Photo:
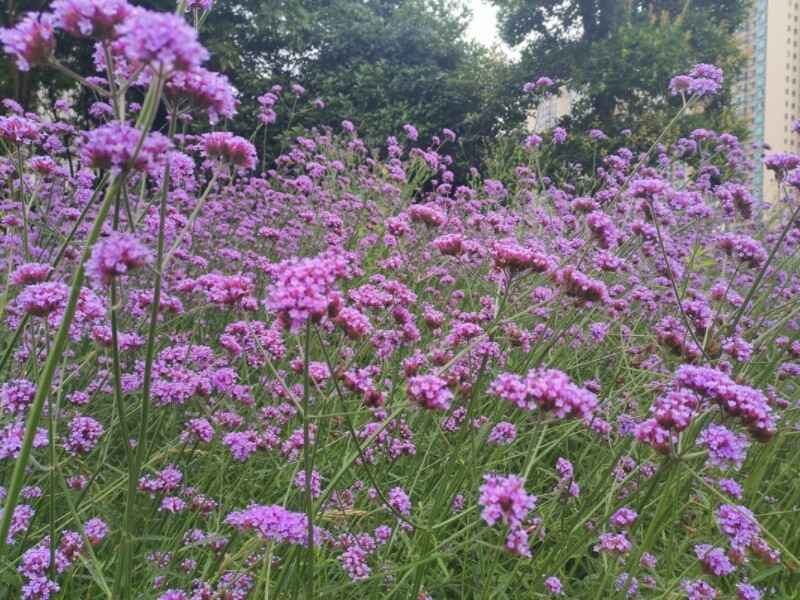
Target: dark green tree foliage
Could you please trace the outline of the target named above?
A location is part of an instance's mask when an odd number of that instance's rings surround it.
[[[651,134],[661,130],[681,100],[667,97],[666,83],[674,75],[685,71],[695,63],[708,62],[723,67],[728,83],[736,73],[740,58],[733,33],[747,15],[748,0],[491,0],[499,9],[501,34],[508,43],[521,49],[521,65],[527,69],[529,78],[539,75],[547,75],[581,92],[584,98],[568,121],[576,131],[598,126],[613,138],[618,138],[622,129],[637,129],[639,141],[652,140]],[[705,123],[720,127],[733,125],[728,109],[730,96],[727,90],[705,106]]]

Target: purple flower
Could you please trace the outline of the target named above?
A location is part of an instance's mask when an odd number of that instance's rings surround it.
[[[724,549],[712,546],[708,544],[701,544],[693,546],[695,554],[702,564],[705,570],[710,574],[719,577],[723,577],[728,575],[735,571],[736,567],[731,563],[726,554]]]
[[[698,438],[698,444],[705,447],[709,454],[707,464],[714,466],[722,470],[732,469],[739,470],[747,456],[747,449],[750,444],[746,436],[734,433],[724,426],[710,425],[701,432]]]
[[[343,568],[353,581],[361,581],[367,579],[371,573],[370,568],[366,561],[368,553],[357,544],[353,544],[346,549],[338,558],[341,563]]]
[[[91,417],[83,416],[73,418],[69,425],[69,435],[64,445],[67,452],[73,455],[82,454],[87,454],[92,451],[103,434],[104,430],[103,425]]]
[[[167,83],[165,92],[172,100],[185,102],[197,110],[207,111],[210,125],[216,125],[221,117],[228,119],[235,117],[239,103],[237,99],[238,90],[232,86],[226,76],[199,67],[189,71],[176,73]]]
[[[745,507],[740,505],[724,504],[716,511],[716,519],[720,529],[729,539],[734,548],[743,549],[748,547],[753,541],[757,539],[760,533],[760,527],[752,512]]]
[[[249,170],[255,168],[257,156],[255,148],[249,141],[239,136],[236,136],[229,132],[204,133],[201,139],[202,148],[204,155],[210,158],[226,161],[239,168]]]
[[[391,508],[403,515],[410,515],[412,504],[410,498],[403,488],[399,487],[395,487],[388,491],[388,503]]]
[[[635,511],[627,507],[622,507],[615,512],[609,519],[609,524],[613,527],[620,529],[625,529],[634,524],[638,517],[638,513]]]
[[[226,434],[223,438],[223,444],[228,447],[234,459],[238,461],[243,462],[249,458],[258,448],[258,437],[257,432],[250,430],[239,432],[233,432]]]
[[[407,392],[409,401],[430,410],[438,410],[447,411],[453,398],[453,394],[448,388],[447,381],[434,375],[421,375],[412,377],[408,381]]]
[[[82,163],[89,168],[111,170],[114,174],[128,169],[143,172],[151,172],[156,165],[161,164],[165,152],[171,149],[171,142],[164,136],[157,132],[149,133],[139,149],[142,132],[128,124],[113,122],[89,131],[83,144],[80,153]]]
[[[516,439],[517,433],[516,427],[511,423],[503,421],[494,426],[488,437],[487,443],[499,445],[510,445]]]
[[[413,125],[409,124],[404,124],[403,128],[408,138],[412,141],[417,141],[418,137],[418,131]]]
[[[0,41],[3,45],[5,52],[14,58],[19,71],[29,71],[32,66],[46,63],[50,58],[55,47],[54,20],[50,14],[28,13],[14,28],[0,29]]]
[[[726,254],[745,264],[751,268],[759,268],[767,259],[767,253],[763,246],[757,241],[750,237],[745,235],[725,234],[719,238],[718,245]]]
[[[155,12],[139,8],[135,8],[127,19],[116,28],[119,35],[118,42],[126,59],[134,66],[149,67],[154,74],[160,72],[167,74],[179,71],[189,71],[198,67],[208,58],[208,51],[198,42],[196,30],[188,25],[182,17],[174,14]]]
[[[694,581],[684,581],[683,584],[684,589],[687,595],[687,600],[713,600],[717,598],[718,594],[717,590],[702,580],[696,580]]]
[[[110,285],[114,278],[140,268],[152,262],[152,253],[132,234],[116,232],[110,236],[101,240],[93,247],[91,256],[86,266],[87,275],[98,285]]]
[[[632,547],[631,543],[624,532],[622,533],[605,533],[601,534],[598,542],[594,547],[595,552],[602,552],[610,554],[614,554],[623,555],[628,553]]]
[[[738,600],[761,600],[763,596],[763,592],[749,583],[742,582],[737,584],[737,596]]]
[[[34,316],[47,316],[54,312],[62,309],[66,304],[67,298],[69,294],[69,288],[64,283],[58,282],[46,282],[27,286],[17,297],[17,301],[24,312]]]
[[[535,496],[527,494],[524,488],[524,480],[516,475],[502,476],[494,474],[487,474],[483,476],[485,482],[480,488],[479,504],[483,507],[481,517],[489,526],[493,526],[499,521],[513,528],[520,526],[527,516],[529,512],[535,508],[537,501]]]
[[[321,493],[321,478],[319,472],[316,470],[312,470],[310,489],[312,498],[317,498]],[[304,470],[298,470],[293,481],[293,485],[300,490],[306,490],[306,474]]]
[[[32,403],[36,392],[36,385],[25,379],[18,379],[5,382],[0,388],[0,410],[5,413],[11,415],[24,415],[27,411],[28,406]]]
[[[307,519],[305,513],[292,512],[279,505],[271,505],[267,506],[254,504],[242,511],[237,511],[229,513],[225,520],[226,524],[243,531],[254,530],[265,539],[281,543],[286,543],[298,545],[307,545]],[[318,543],[319,531],[315,531],[314,544]]]
[[[505,546],[508,551],[518,556],[529,558],[532,556],[529,545],[529,537],[527,531],[523,528],[519,526],[513,526],[507,534]]]
[[[556,596],[563,595],[562,584],[558,578],[554,576],[550,576],[545,579],[544,585],[547,591],[552,595]]]
[[[317,322],[325,315],[334,299],[333,292],[336,276],[334,265],[323,256],[313,258],[293,258],[278,264],[275,270],[274,283],[270,286],[265,304],[268,309],[277,313],[282,322],[294,332],[299,331],[308,320]]]
[[[102,520],[98,518],[92,518],[87,521],[84,526],[84,532],[86,537],[93,546],[95,546],[102,542],[108,534],[109,529],[106,523]]]
[[[80,37],[91,37],[102,40],[113,38],[116,32],[116,27],[126,19],[131,12],[132,6],[125,0],[56,0],[52,6],[56,27],[73,36]]]
[[[722,478],[718,482],[718,486],[722,492],[735,499],[741,499],[743,495],[743,491],[740,485],[735,480]]]
[[[23,144],[27,145],[39,142],[41,137],[40,126],[38,123],[31,119],[15,115],[8,117],[0,117],[0,138],[12,144]]]

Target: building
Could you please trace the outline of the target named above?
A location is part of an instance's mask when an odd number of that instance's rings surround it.
[[[561,86],[556,94],[547,94],[537,105],[535,109],[528,115],[527,124],[528,130],[534,133],[542,133],[550,130],[557,125],[562,117],[571,114],[573,108],[580,98],[579,93],[564,86]]]
[[[800,136],[792,132],[792,124],[800,115],[800,7],[800,0],[753,0],[750,14],[745,24],[737,35],[747,58],[741,74],[732,87],[734,107],[738,115],[748,122],[754,147],[752,158],[757,164],[761,164],[764,154],[763,145],[767,145],[770,152],[800,152]],[[773,175],[761,167],[756,170],[753,183],[754,192],[770,204],[777,201],[777,185]]]

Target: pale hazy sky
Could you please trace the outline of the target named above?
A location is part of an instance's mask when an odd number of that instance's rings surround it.
[[[476,41],[490,46],[499,40],[496,29],[496,9],[484,0],[467,0],[473,12],[472,22],[468,30],[468,35]]]
[[[497,32],[497,25],[496,8],[490,4],[485,0],[466,0],[472,10],[472,21],[468,29],[467,34],[470,38],[478,42],[487,46],[493,46],[498,43],[508,54],[513,55],[514,53],[509,47],[502,43]]]

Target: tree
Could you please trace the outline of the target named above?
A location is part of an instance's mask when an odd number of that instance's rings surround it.
[[[613,136],[625,129],[663,119],[671,101],[666,95],[666,83],[672,75],[686,71],[693,63],[710,62],[724,68],[730,81],[738,66],[740,57],[732,34],[746,17],[748,0],[491,0],[498,7],[502,38],[510,44],[522,49],[522,64],[535,74],[546,74],[581,92],[584,99],[572,114],[572,122],[579,127],[597,126]],[[726,111],[730,94],[724,93],[706,107],[706,118],[718,122],[730,119]]]

